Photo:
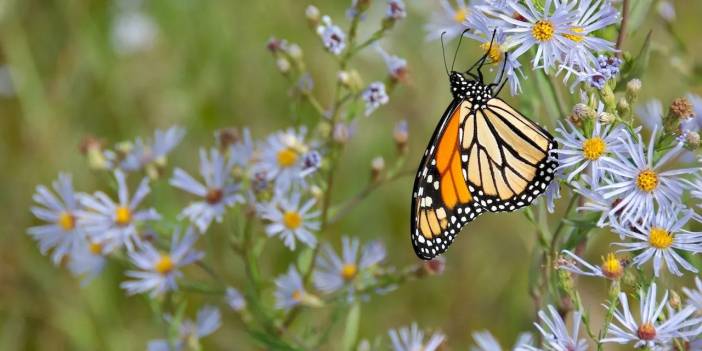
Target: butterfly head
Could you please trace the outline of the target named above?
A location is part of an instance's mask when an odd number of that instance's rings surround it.
[[[477,99],[478,96],[482,98],[478,100],[486,101],[491,97],[492,93],[491,89],[487,86],[478,81],[466,78],[463,73],[452,71],[449,76],[451,91],[454,98],[463,99],[473,102],[473,99]]]

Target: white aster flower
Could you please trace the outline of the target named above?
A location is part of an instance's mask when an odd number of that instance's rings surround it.
[[[73,249],[69,258],[68,268],[73,275],[81,278],[81,284],[84,285],[91,281],[101,273],[107,262],[107,258],[103,252],[103,248],[100,244],[83,241],[79,246]]]
[[[481,331],[479,332],[474,332],[472,335],[475,342],[476,346],[471,346],[470,351],[502,351],[503,349],[499,343],[493,335],[488,331]],[[524,348],[529,345],[532,345],[533,341],[533,336],[529,333],[521,333],[518,337],[516,343],[510,350],[518,350]]]
[[[297,130],[292,128],[271,134],[259,148],[261,152],[260,158],[253,168],[254,173],[259,175],[267,180],[275,183],[275,189],[279,192],[286,192],[293,186],[306,186],[304,178],[306,174],[305,156],[311,151],[311,146],[305,142],[306,129],[303,127]]]
[[[621,260],[612,253],[610,253],[605,257],[602,258],[602,266],[595,266],[589,263],[572,252],[568,250],[563,250],[562,253],[569,257],[565,257],[558,262],[558,268],[580,275],[598,277],[616,280],[622,276],[624,272],[624,268]]]
[[[622,223],[628,220],[644,220],[652,216],[655,208],[668,207],[679,203],[683,192],[686,188],[686,184],[680,176],[687,174],[693,174],[699,171],[694,169],[677,169],[664,171],[660,170],[667,162],[679,154],[682,146],[677,146],[663,155],[654,163],[654,154],[656,138],[656,134],[654,129],[646,152],[640,140],[635,141],[629,133],[624,133],[623,148],[614,151],[616,163],[602,167],[603,170],[611,174],[614,179],[598,189],[606,199],[622,198],[620,202],[610,210],[610,213],[617,213]]]
[[[200,197],[202,201],[194,201],[181,211],[180,217],[189,219],[198,229],[201,233],[205,232],[213,220],[220,223],[227,208],[243,201],[243,197],[238,193],[239,185],[234,182],[231,176],[232,162],[228,160],[217,150],[213,148],[209,153],[204,149],[200,149],[200,167],[199,172],[204,180],[204,184],[196,180],[182,169],[176,168],[173,176],[170,180],[170,185]]]
[[[152,141],[145,141],[138,137],[127,153],[120,158],[113,151],[106,151],[105,156],[109,161],[113,163],[113,167],[129,172],[138,171],[152,164],[161,165],[165,162],[166,157],[182,140],[185,134],[185,128],[174,126],[164,131],[160,130],[156,130]]]
[[[383,105],[387,104],[389,101],[389,96],[387,95],[384,83],[377,81],[376,82],[370,83],[366,89],[362,93],[362,98],[366,105],[364,113],[367,117],[374,112],[378,108]]]
[[[656,298],[656,284],[652,283],[647,291],[640,290],[640,323],[635,320],[629,307],[629,303],[626,293],[621,292],[619,299],[621,307],[614,312],[615,320],[619,323],[611,323],[607,332],[607,337],[600,341],[607,343],[629,344],[633,342],[635,348],[644,347],[656,349],[669,343],[674,338],[695,336],[701,331],[690,328],[700,324],[701,318],[691,318],[695,310],[692,306],[688,306],[669,316],[663,321],[659,321],[659,317],[667,301],[668,294],[667,290],[659,304]]]
[[[314,210],[315,198],[310,199],[303,203],[300,192],[294,192],[289,199],[281,196],[274,196],[273,200],[267,204],[259,206],[259,213],[262,218],[271,222],[266,228],[266,232],[269,237],[278,236],[282,239],[286,247],[292,250],[296,248],[296,240],[299,240],[310,247],[314,247],[317,241],[314,233],[319,230],[320,226],[319,217],[320,211]]]
[[[663,113],[664,113],[662,104],[660,100],[656,99],[652,99],[642,105],[637,106],[635,109],[636,114],[638,115],[640,119],[642,124],[649,130],[653,130],[661,128],[662,124]]]
[[[437,351],[446,338],[444,334],[440,332],[436,332],[430,336],[426,342],[424,332],[420,330],[416,323],[412,323],[411,327],[404,327],[397,329],[391,329],[388,333],[391,340],[393,351],[414,351],[418,350],[427,351]]]
[[[61,173],[52,184],[55,194],[50,189],[43,185],[37,186],[33,199],[38,205],[31,208],[31,212],[38,218],[49,223],[29,228],[28,233],[38,242],[41,253],[46,254],[52,249],[51,257],[54,264],[59,264],[63,258],[72,254],[75,249],[84,244],[86,237],[81,227],[77,225],[77,214],[80,208],[72,183],[71,175]]]
[[[317,33],[321,38],[323,44],[328,51],[337,56],[341,54],[346,47],[345,34],[339,27],[333,24],[330,17],[325,15],[321,20],[321,24],[317,28]]]
[[[613,212],[612,210],[621,200],[618,198],[607,199],[599,190],[599,183],[596,187],[599,191],[592,190],[576,182],[574,185],[574,191],[582,196],[585,200],[582,206],[577,207],[577,211],[582,211],[600,213],[600,217],[596,223],[598,227],[602,228],[617,222],[617,212]],[[585,174],[583,177],[583,182],[587,184],[592,183]]]
[[[572,327],[570,331],[567,327],[566,324],[554,306],[547,305],[548,315],[544,310],[539,311],[538,316],[544,326],[535,323],[537,328],[543,336],[544,350],[553,351],[583,351],[588,350],[588,342],[584,339],[579,339],[580,326],[582,322],[582,311],[576,311],[572,313]],[[530,345],[524,345],[520,350],[528,350],[535,351],[539,349]]]
[[[218,308],[207,305],[200,309],[197,313],[195,321],[188,319],[182,321],[178,327],[178,334],[176,340],[171,344],[169,340],[161,339],[152,340],[148,344],[147,351],[182,351],[189,350],[191,345],[199,345],[199,339],[214,333],[221,325],[221,314]],[[172,316],[166,316],[166,322],[174,323]]]
[[[275,279],[276,290],[274,294],[276,302],[275,305],[278,309],[288,310],[300,304],[313,300],[312,296],[305,291],[302,278],[293,264],[289,268],[287,273]]]
[[[694,290],[687,288],[686,287],[682,289],[684,293],[687,297],[687,305],[694,307],[698,314],[698,315],[702,315],[702,281],[699,277],[695,277],[695,283],[696,289]]]
[[[118,202],[114,201],[103,192],[99,191],[93,195],[81,194],[79,200],[84,209],[78,212],[79,225],[85,229],[91,240],[103,246],[103,252],[109,252],[118,247],[124,245],[130,252],[134,250],[136,244],[142,243],[138,231],[138,226],[147,221],[158,220],[160,216],[155,209],[138,210],[139,205],[150,191],[149,178],[143,178],[134,194],[130,199],[129,193],[124,173],[120,170],[115,170],[114,175],[117,181],[118,193]]]
[[[638,255],[634,257],[632,263],[639,267],[650,260],[653,260],[654,275],[659,276],[661,268],[664,262],[669,271],[678,276],[683,275],[678,266],[695,273],[699,271],[684,259],[678,252],[683,250],[694,254],[702,252],[702,233],[682,229],[693,215],[692,211],[677,207],[666,207],[658,210],[656,216],[642,223],[630,223],[623,225],[617,224],[613,226],[616,231],[634,242],[614,243],[622,248],[619,252],[641,251]]]
[[[322,248],[322,253],[317,261],[317,265],[314,274],[314,282],[316,287],[323,292],[328,293],[332,293],[347,287],[349,301],[353,299],[353,294],[356,288],[355,283],[372,278],[367,276],[370,269],[378,264],[385,259],[386,253],[385,245],[378,241],[373,241],[364,245],[359,255],[360,241],[356,238],[342,237],[342,256],[338,256],[331,246],[326,243]]]
[[[230,146],[229,155],[230,160],[233,166],[245,169],[253,162],[255,153],[256,152],[255,145],[251,136],[251,132],[248,128],[244,128],[242,138]]]
[[[122,282],[121,286],[131,295],[139,293],[150,292],[152,297],[177,289],[177,278],[182,276],[181,268],[201,259],[205,254],[194,249],[197,236],[190,227],[181,238],[178,230],[173,234],[169,252],[163,254],[150,243],[145,243],[141,245],[140,249],[129,253],[129,257],[138,270],[127,271],[126,275],[134,280]]]
[[[450,40],[457,37],[467,28],[464,23],[469,14],[469,9],[465,1],[466,0],[455,0],[455,6],[450,3],[449,0],[440,0],[441,9],[433,13],[428,24],[427,22],[425,29],[427,33],[426,40],[435,40],[440,38],[442,32],[446,32],[445,36],[447,40]]]
[[[244,297],[238,290],[233,287],[228,287],[225,292],[225,296],[227,304],[229,305],[232,310],[236,311],[240,311],[246,308],[246,301]]]

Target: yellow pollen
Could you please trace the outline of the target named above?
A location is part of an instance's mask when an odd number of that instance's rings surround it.
[[[299,302],[301,301],[303,296],[303,292],[301,290],[297,290],[292,293],[291,297],[294,301]]]
[[[601,268],[603,273],[607,278],[612,279],[617,279],[621,277],[623,273],[623,268],[621,262],[613,253],[609,253],[605,259],[603,256],[603,262]]]
[[[297,161],[298,155],[294,149],[288,147],[288,148],[283,149],[277,153],[277,161],[280,166],[285,168],[290,167]]]
[[[356,265],[352,263],[350,263],[342,266],[341,273],[342,278],[347,281],[349,281],[353,279],[356,275],[358,271]]]
[[[640,326],[637,331],[637,336],[642,340],[648,341],[651,340],[655,339],[657,333],[654,325],[650,323],[645,323]]]
[[[89,249],[92,254],[95,255],[100,255],[102,252],[102,245],[98,243],[90,243],[89,245]]]
[[[575,42],[581,42],[584,38],[585,37],[581,34],[564,34],[564,38],[565,37]],[[579,27],[572,27],[571,30],[574,33],[581,33],[583,32],[583,28]]]
[[[657,188],[659,182],[657,174],[651,169],[647,169],[639,173],[636,180],[636,184],[638,188],[646,192],[651,192]]]
[[[75,227],[75,218],[71,213],[67,212],[61,212],[58,219],[58,225],[65,231],[69,231],[74,229]]]
[[[664,249],[668,248],[672,245],[673,241],[673,235],[663,228],[654,227],[650,230],[649,239],[649,243],[654,247],[660,249]]]
[[[131,222],[132,216],[130,209],[126,207],[118,207],[115,211],[115,221],[117,225],[122,226],[128,225]]]
[[[490,44],[490,42],[487,42],[480,45],[480,48],[487,52],[492,63],[497,62],[501,59],[502,55],[502,51],[499,45],[495,43]],[[488,51],[489,48],[489,53]]]
[[[538,20],[534,25],[531,32],[534,39],[538,41],[543,42],[551,40],[554,35],[555,30],[554,26],[552,22],[547,20]]]
[[[598,137],[593,137],[583,141],[582,146],[582,152],[584,157],[589,160],[593,161],[599,159],[606,151],[606,144],[602,138]]]
[[[287,228],[292,230],[296,229],[300,227],[302,221],[302,217],[301,216],[298,212],[292,211],[286,211],[283,215],[283,223]]]
[[[175,265],[173,261],[169,255],[162,255],[156,263],[154,267],[154,270],[159,273],[164,275],[170,273],[175,267]]]
[[[453,17],[454,21],[458,23],[463,23],[466,19],[468,15],[468,10],[465,8],[460,8],[456,10]]]

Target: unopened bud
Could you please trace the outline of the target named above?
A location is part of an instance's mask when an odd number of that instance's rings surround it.
[[[371,178],[373,182],[380,180],[381,175],[385,168],[385,162],[382,156],[376,156],[371,162]]]
[[[351,128],[346,124],[342,122],[338,122],[334,127],[333,134],[333,139],[336,143],[341,144],[346,144],[349,140],[351,136]]]
[[[682,303],[681,299],[679,295],[676,291],[672,290],[671,289],[668,302],[673,309],[678,310],[682,307]]]
[[[698,149],[700,145],[700,136],[698,132],[692,131],[687,131],[685,134],[684,144],[685,148],[689,150],[694,151]]]
[[[340,83],[354,92],[357,92],[361,90],[363,86],[362,80],[358,72],[354,70],[349,71],[340,71],[338,74],[338,78]]]
[[[607,110],[611,111],[616,109],[616,98],[612,89],[609,85],[606,84],[600,91],[601,96]]]
[[[606,112],[602,112],[598,114],[598,121],[603,124],[611,124],[615,122],[616,120],[616,116],[610,113]]]
[[[580,121],[594,119],[596,116],[596,111],[587,105],[582,103],[578,103],[573,107],[572,114],[575,117]]]
[[[630,104],[631,104],[637,101],[642,85],[641,81],[638,79],[632,79],[627,83],[626,88],[626,98]]]
[[[371,0],[355,0],[353,5],[355,10],[357,10],[359,14],[365,12],[370,6]]]
[[[396,124],[393,132],[393,136],[397,149],[400,154],[406,154],[408,147],[408,125],[406,120],[402,120]]]
[[[310,5],[306,8],[305,13],[305,15],[308,22],[311,28],[315,29],[319,25],[320,17],[321,17],[319,9],[315,6],[314,5]]]
[[[239,131],[235,128],[223,128],[215,132],[215,137],[220,150],[226,150],[232,145],[238,142],[241,138]]]
[[[438,275],[443,274],[446,265],[444,256],[440,256],[430,260],[423,262],[423,269],[426,274],[431,275]]]
[[[624,98],[620,98],[617,104],[617,112],[618,112],[620,116],[628,116],[631,111],[631,109],[628,101]]]
[[[671,104],[669,110],[669,114],[674,117],[681,120],[686,120],[692,118],[694,115],[693,107],[689,100],[685,97],[681,97],[674,100]]]
[[[303,57],[303,52],[301,48],[298,44],[294,43],[290,44],[287,50],[287,52],[290,56],[292,58],[296,60],[301,60]]]
[[[276,61],[276,65],[278,69],[281,73],[286,74],[289,72],[290,68],[290,62],[286,59],[282,57],[279,57]]]

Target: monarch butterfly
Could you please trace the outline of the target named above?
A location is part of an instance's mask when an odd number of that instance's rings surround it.
[[[530,205],[548,186],[553,180],[558,161],[550,154],[557,146],[556,141],[546,130],[526,117],[497,96],[507,80],[502,81],[505,67],[504,63],[498,81],[503,84],[485,84],[481,70],[491,48],[492,40],[486,53],[464,73],[446,69],[453,99],[442,116],[432,136],[419,166],[413,188],[411,210],[411,239],[415,253],[419,258],[428,260],[446,251],[463,226],[484,212],[512,211]]]

